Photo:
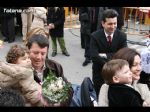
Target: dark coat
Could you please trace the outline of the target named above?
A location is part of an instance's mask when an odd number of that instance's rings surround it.
[[[89,15],[88,7],[80,7],[79,10],[79,20],[81,24],[81,25],[80,29],[81,33],[89,35],[91,34],[90,18]]]
[[[91,29],[91,33],[92,33],[97,30],[98,21],[99,7],[89,7],[90,17]],[[93,8],[95,11],[95,15],[93,15],[93,11],[92,13]]]
[[[91,41],[90,45],[91,49],[91,57],[93,62],[94,63],[92,64],[97,66],[97,64],[99,69],[99,65],[103,65],[104,64],[106,60],[105,59],[100,57],[98,54],[101,53],[106,53],[106,54],[108,58],[107,60],[110,60],[115,52],[116,52],[120,49],[124,47],[127,47],[127,39],[126,34],[118,30],[115,31],[113,37],[112,43],[111,46],[109,46],[107,40],[103,29],[99,30],[95,31],[97,32],[92,33],[91,37]]]
[[[49,72],[50,69],[53,73],[54,71],[54,75],[55,73],[57,77],[61,77],[66,81],[68,80],[64,77],[63,72],[63,70],[61,65],[55,61],[54,60],[46,59],[45,63],[46,69],[45,68],[44,72],[43,76],[44,74],[43,78],[44,76],[43,81],[45,77],[46,78]],[[37,74],[34,74],[34,78],[39,84],[40,80],[36,75]]]
[[[91,57],[93,64],[92,68],[93,70],[93,81],[95,86],[95,82],[99,85],[103,84],[104,81],[103,80],[101,74],[100,76],[102,68],[105,63],[106,62],[111,59],[112,59],[113,54],[119,50],[120,49],[124,47],[127,47],[127,38],[126,34],[118,30],[115,31],[113,37],[113,39],[110,47],[108,43],[103,29],[99,29],[101,30],[98,30],[92,33],[91,36],[90,48],[91,52]],[[103,58],[99,56],[99,53],[106,53],[107,57],[107,59]],[[99,91],[98,89],[97,91]]]
[[[54,7],[49,7],[48,9],[47,22],[48,26],[50,23],[53,23],[55,27],[54,29],[49,30],[49,32],[52,38],[55,37],[63,37],[64,35],[64,29],[65,15],[65,11],[63,7],[59,7],[55,13]]]
[[[79,8],[79,20],[81,23],[81,32],[86,34],[90,34],[95,31],[97,30],[98,18],[99,11],[99,7],[98,7],[83,7]],[[92,10],[94,8],[95,8],[95,14],[93,19]]]
[[[140,83],[147,84],[147,85],[149,88],[150,91],[150,74],[146,73],[143,71],[142,71],[140,75],[140,78],[138,82]]]
[[[133,88],[126,85],[120,84],[113,84],[109,86],[108,92],[108,96],[109,106],[112,107],[129,107],[127,106],[133,107],[137,106],[142,107],[143,101],[140,94],[135,90]]]

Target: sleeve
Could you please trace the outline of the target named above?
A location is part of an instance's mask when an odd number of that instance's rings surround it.
[[[41,99],[39,97],[41,94],[41,90],[40,92],[41,88],[40,90],[41,86],[39,84],[34,81],[33,75],[33,71],[29,68],[24,67],[13,64],[6,63],[4,62],[0,62],[0,72],[2,72],[2,73],[11,77],[15,79],[13,80],[18,80],[21,87],[22,94],[25,96],[26,100],[30,102],[32,105],[41,106],[42,106]]]
[[[90,48],[91,55],[92,61],[97,63],[99,64],[103,64],[108,60],[99,56],[99,52],[98,48],[99,48],[97,41],[94,37],[94,36],[91,35]]]
[[[119,47],[120,45],[119,49],[124,48],[122,47],[127,47],[127,35],[125,33],[121,33],[120,36],[121,37],[120,40],[120,44]]]
[[[46,20],[46,9],[43,7],[38,7],[40,8],[35,7],[33,8],[34,10],[34,14],[33,12],[34,16],[35,16],[40,18]]]
[[[109,85],[105,84],[104,83],[101,87],[99,95],[98,99],[99,97],[98,102],[99,106],[109,107],[108,106],[108,91]]]
[[[142,107],[142,105],[143,101],[140,101],[139,98],[138,98],[135,96],[130,96],[127,98],[131,99],[129,103],[130,105],[128,106],[133,107]]]

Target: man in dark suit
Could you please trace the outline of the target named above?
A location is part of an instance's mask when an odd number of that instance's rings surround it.
[[[86,66],[91,62],[90,49],[90,34],[95,31],[97,30],[98,16],[99,11],[99,7],[83,7],[79,8],[80,10],[80,18],[79,18],[81,22],[81,30],[80,28],[81,34],[81,38],[83,38],[84,39],[85,51],[84,55],[85,59],[85,60],[82,65],[85,66]]]
[[[5,38],[4,39],[5,42],[8,41],[8,43],[11,43],[15,41],[15,22],[14,24],[15,13],[11,12],[7,12],[7,10],[14,9],[16,8],[12,7],[6,7],[8,8],[3,7],[2,9],[1,7],[1,12],[2,10],[1,15],[2,15],[1,22],[1,26],[2,34]]]
[[[103,66],[105,63],[106,62],[112,58],[113,54],[123,47],[127,47],[127,38],[126,34],[116,29],[117,27],[117,20],[118,14],[115,10],[111,9],[108,9],[104,11],[102,17],[102,23],[103,29],[100,29],[96,31],[91,34],[91,44],[90,42],[91,58],[93,63],[92,70],[92,78],[96,92],[97,96],[98,96],[101,85],[105,82],[104,81],[101,75],[101,71]]]

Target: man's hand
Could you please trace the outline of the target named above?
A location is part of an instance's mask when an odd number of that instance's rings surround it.
[[[106,53],[99,53],[99,56],[103,58],[107,58],[107,57]]]
[[[50,23],[48,26],[49,29],[54,29],[55,27],[53,23]]]

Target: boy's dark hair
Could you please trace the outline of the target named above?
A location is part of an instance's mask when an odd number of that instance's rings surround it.
[[[0,89],[0,106],[16,107],[20,107],[25,106],[25,102],[24,99],[18,91],[8,88],[4,88]]]
[[[26,45],[28,48],[29,50],[34,42],[35,43],[36,43],[42,48],[46,47],[49,48],[49,39],[43,35],[41,34],[36,34],[32,35],[31,39],[30,37]]]
[[[113,82],[113,76],[115,76],[118,71],[122,69],[125,65],[129,65],[127,61],[122,59],[115,59],[111,60],[104,64],[102,71],[102,76],[105,82],[105,83],[110,84],[114,83]]]
[[[105,22],[106,22],[106,18],[111,18],[118,17],[118,15],[117,11],[116,11],[112,9],[106,9],[103,13],[102,17],[102,21]]]

